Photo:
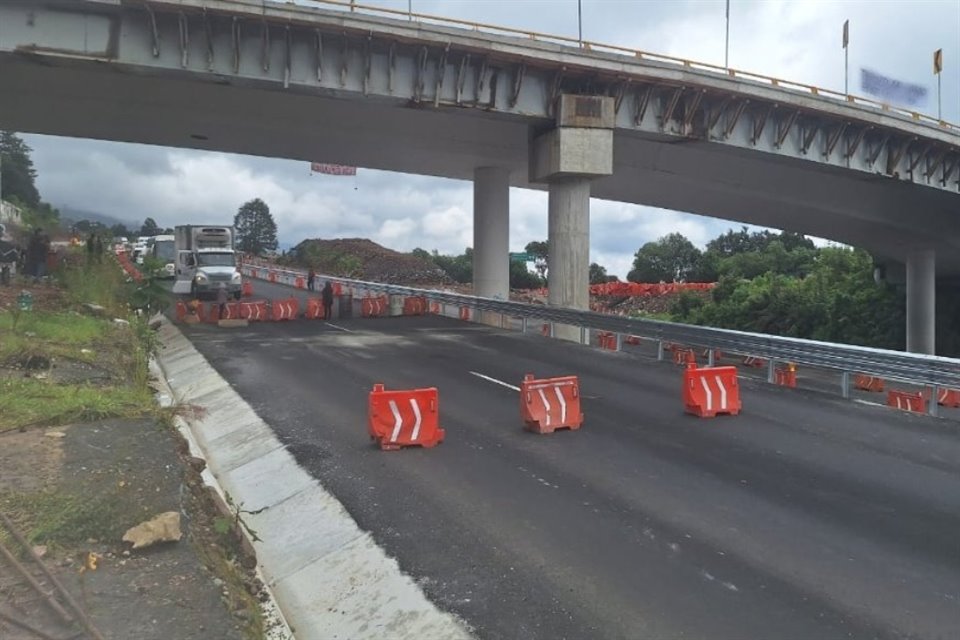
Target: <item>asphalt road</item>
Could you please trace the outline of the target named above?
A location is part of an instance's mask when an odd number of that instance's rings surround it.
[[[482,638],[938,638],[956,638],[960,629],[960,436],[955,423],[844,401],[826,394],[742,381],[743,414],[706,420],[682,414],[679,370],[671,364],[433,317],[259,324],[240,330],[195,325],[184,329],[196,346],[273,428],[307,470],[314,474],[441,607],[463,616]],[[437,448],[380,452],[366,434],[367,394],[377,381],[391,388],[438,386],[446,442]],[[586,418],[582,430],[541,436],[522,431],[517,392],[474,375],[478,373],[516,386],[528,371],[541,376],[579,374]],[[290,289],[256,282],[257,295],[288,296]]]

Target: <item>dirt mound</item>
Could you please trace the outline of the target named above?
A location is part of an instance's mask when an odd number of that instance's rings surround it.
[[[306,239],[290,251],[296,265],[306,268],[313,268],[321,273],[364,280],[406,285],[447,284],[452,282],[444,271],[431,262],[414,256],[390,250],[368,239],[354,238],[350,239]]]

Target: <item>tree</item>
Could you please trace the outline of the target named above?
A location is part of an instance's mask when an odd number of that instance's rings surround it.
[[[509,270],[509,287],[512,289],[535,289],[543,286],[543,280],[536,274],[529,271],[525,262],[519,261],[510,261]]]
[[[687,280],[696,274],[701,258],[701,253],[686,237],[679,233],[673,233],[662,237],[656,241],[644,244],[635,255],[634,268],[628,275],[628,280],[635,282],[651,282]]]
[[[549,246],[547,241],[530,241],[525,248],[525,252],[533,257],[536,270],[541,279],[546,279],[548,268],[548,260]]]
[[[240,207],[234,219],[234,223],[237,233],[237,246],[238,250],[255,255],[260,255],[265,251],[275,251],[277,247],[277,227],[266,203],[258,198],[247,202]]]
[[[133,235],[131,231],[122,223],[117,223],[110,228],[110,231],[113,237],[126,237],[128,238]]]
[[[589,266],[589,280],[590,284],[602,284],[609,281],[609,277],[605,268],[597,263],[591,263]]]
[[[17,200],[29,209],[37,209],[40,205],[40,196],[35,183],[36,173],[30,156],[32,149],[18,136],[13,132],[3,130],[0,134],[0,181],[2,190],[0,197],[6,200]]]
[[[152,217],[147,217],[141,227],[139,235],[151,237],[153,236],[160,235],[161,229]]]

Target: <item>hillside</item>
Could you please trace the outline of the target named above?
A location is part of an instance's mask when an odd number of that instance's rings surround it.
[[[342,239],[308,239],[295,246],[288,254],[288,263],[307,268],[313,268],[322,273],[395,284],[418,285],[449,284],[451,280],[444,271],[431,262],[408,254],[400,253],[384,247],[368,239],[358,238]]]

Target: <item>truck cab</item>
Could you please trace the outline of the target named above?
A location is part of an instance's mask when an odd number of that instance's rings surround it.
[[[242,278],[237,263],[237,256],[233,248],[233,227],[217,227],[194,225],[181,225],[175,229],[176,259],[176,281],[173,292],[183,294],[189,293],[194,298],[215,294],[222,284],[226,287],[228,293],[237,299],[241,298]]]

